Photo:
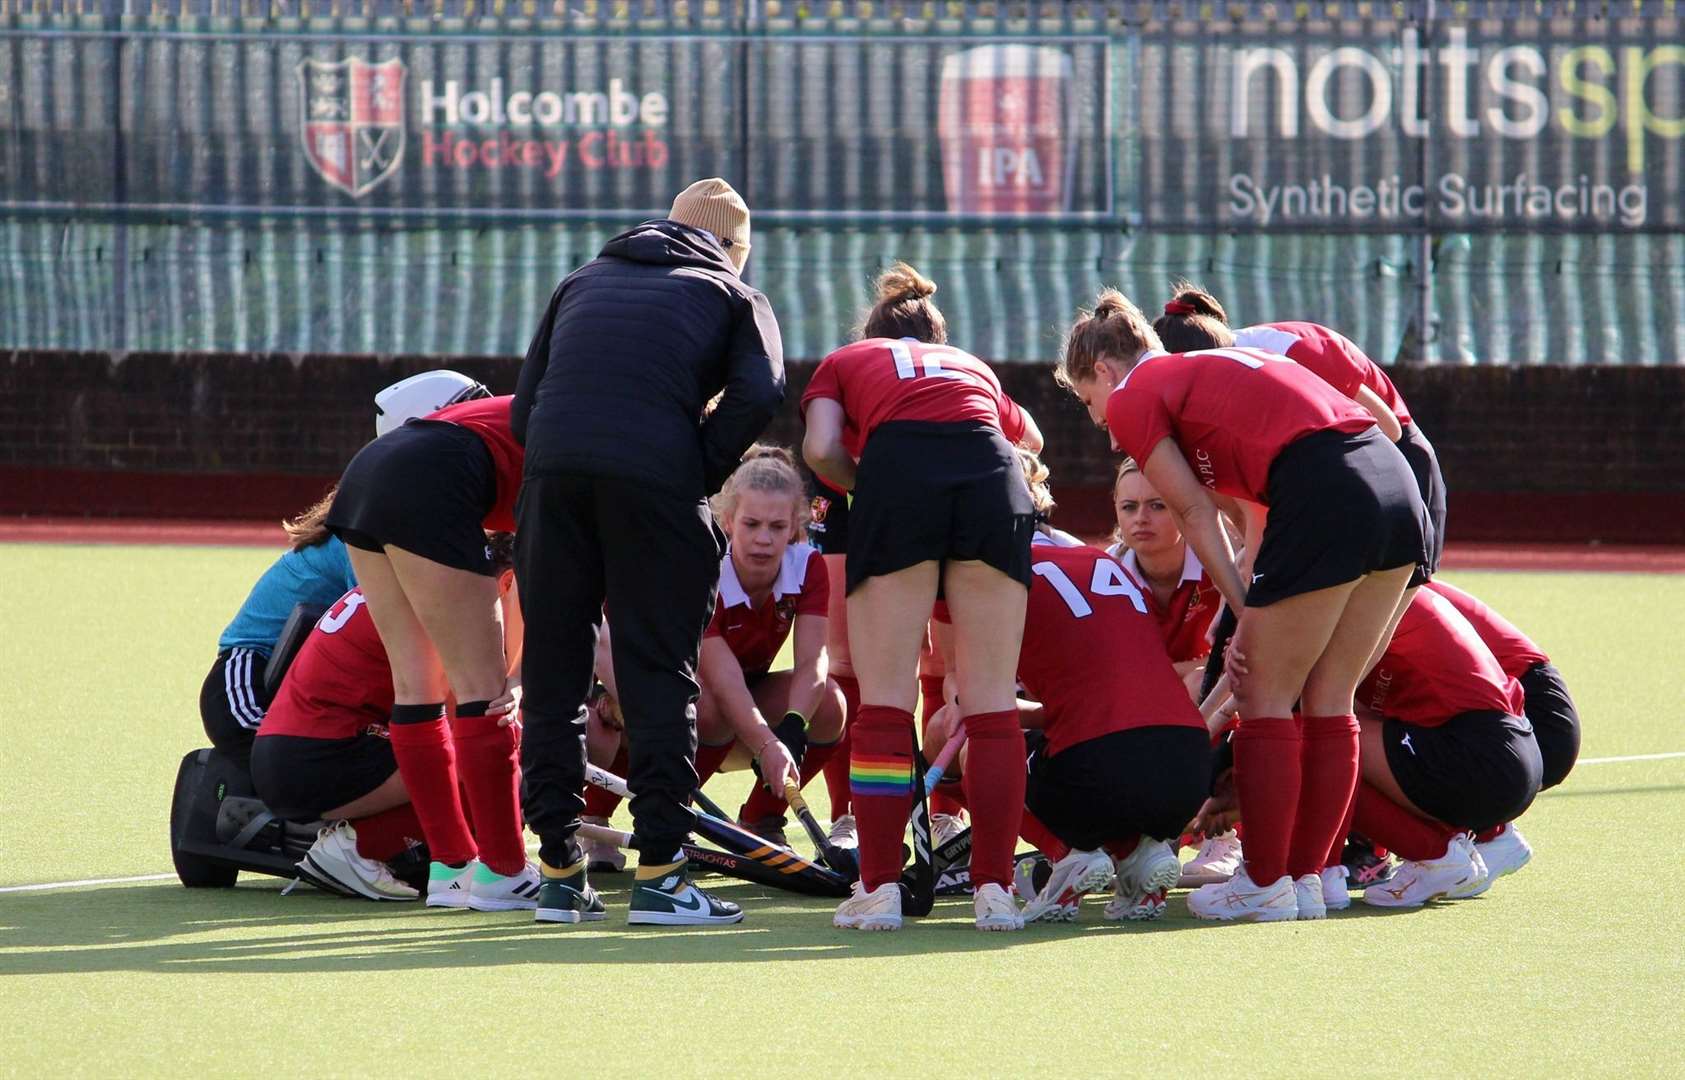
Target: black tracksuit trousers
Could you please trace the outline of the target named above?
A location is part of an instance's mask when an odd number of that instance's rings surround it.
[[[558,868],[577,857],[571,847],[583,808],[586,718],[584,703],[592,686],[597,627],[606,607],[612,634],[612,656],[626,727],[635,849],[652,862],[668,861],[688,836],[694,819],[688,805],[695,786],[697,664],[702,636],[713,610],[724,542],[704,499],[688,499],[634,482],[574,474],[526,476],[517,505],[516,571],[524,619],[522,733],[523,800],[527,824],[540,836],[542,860]]]

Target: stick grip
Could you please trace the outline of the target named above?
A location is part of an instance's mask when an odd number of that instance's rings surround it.
[[[967,737],[962,724],[955,736],[949,740],[925,776],[925,788],[927,792],[933,790],[944,774],[947,768],[956,758]]]

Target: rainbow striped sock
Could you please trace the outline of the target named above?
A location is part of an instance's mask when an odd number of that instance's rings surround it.
[[[906,796],[912,789],[912,762],[910,756],[903,754],[863,754],[856,748],[850,762],[850,792],[856,796]]]

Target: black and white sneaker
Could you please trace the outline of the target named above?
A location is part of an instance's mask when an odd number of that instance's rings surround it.
[[[636,881],[631,893],[628,924],[639,925],[694,926],[734,924],[742,920],[743,912],[738,905],[717,898],[690,883],[687,874],[687,863],[681,863],[674,870],[661,878]]]

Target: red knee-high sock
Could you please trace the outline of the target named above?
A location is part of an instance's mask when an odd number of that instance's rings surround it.
[[[774,795],[762,785],[756,784],[738,813],[741,821],[756,821],[766,818],[785,815],[789,805],[781,795]],[[800,771],[800,788],[805,789],[808,783],[825,768],[829,761],[835,757],[841,740],[835,742],[809,745],[804,755]]]
[[[969,742],[963,782],[972,819],[971,878],[974,888],[990,883],[1009,888],[1012,876],[1012,863],[1023,814],[1026,783],[1025,744],[1016,709],[968,716],[963,720]]]
[[[1488,843],[1496,838],[1500,835],[1508,828],[1508,823],[1495,826],[1475,834],[1474,838],[1476,843]]]
[[[459,795],[452,744],[441,706],[395,706],[389,731],[393,750],[416,816],[420,820],[432,860],[455,865],[477,857],[477,846],[466,821]],[[432,713],[429,719],[410,719],[404,710]]]
[[[702,787],[718,770],[735,745],[735,742],[728,742],[718,745],[698,744],[695,766],[698,779],[698,788]]]
[[[422,842],[424,831],[411,803],[403,804],[350,822],[356,832],[356,849],[363,857],[379,861],[386,861],[394,858],[406,851],[412,841]]]
[[[485,702],[471,702],[460,705],[452,729],[458,768],[472,810],[476,843],[482,861],[494,872],[508,876],[522,872],[527,862],[520,797],[520,777],[517,727],[499,725],[499,717],[484,715]]]
[[[1450,841],[1462,831],[1441,823],[1421,817],[1394,802],[1373,785],[1362,783],[1358,786],[1354,824],[1360,832],[1406,859],[1420,861],[1436,859],[1445,855]]]
[[[1347,816],[1351,810],[1358,776],[1358,727],[1354,714],[1301,717],[1301,785],[1288,854],[1288,873],[1296,878],[1320,872],[1337,837],[1343,837]]]
[[[595,785],[588,784],[585,791],[584,817],[610,818],[622,801],[621,797]],[[609,772],[624,779],[629,767],[628,752],[624,740],[609,767]]]
[[[862,705],[852,732],[849,769],[851,806],[857,822],[861,880],[868,890],[898,879],[903,862],[901,847],[911,804],[913,764],[913,718],[911,712],[887,706]]]
[[[1070,847],[1059,838],[1026,807],[1022,815],[1019,832],[1020,836],[1032,844],[1043,854],[1053,861],[1057,861],[1069,853]]]
[[[1356,810],[1355,784],[1354,794],[1338,830],[1334,836],[1324,860],[1323,867],[1334,867],[1342,864],[1345,844],[1353,829]]]
[[[854,676],[832,674],[832,678],[843,692],[845,700],[845,728],[835,750],[826,763],[824,773],[831,810],[832,820],[851,812],[849,775],[850,757],[850,735],[855,725],[860,707],[860,693],[858,681]]]
[[[1243,850],[1247,873],[1255,884],[1268,886],[1287,873],[1288,857],[1301,784],[1301,745],[1297,721],[1292,717],[1252,718],[1244,718],[1233,738],[1235,765],[1234,773],[1240,812],[1248,827]]]
[[[919,679],[921,694],[921,710],[920,725],[921,737],[927,730],[932,717],[944,705],[943,690],[943,675],[920,674]],[[961,802],[948,792],[940,789],[929,793],[929,808],[932,814],[959,814],[963,808]]]
[[[1102,847],[1115,859],[1121,860],[1130,856],[1142,841],[1139,835],[1133,838],[1107,841]]]

